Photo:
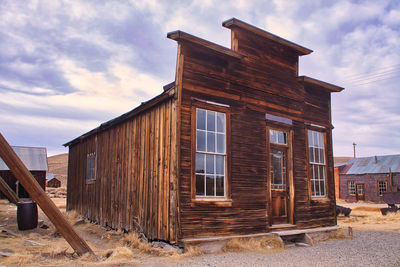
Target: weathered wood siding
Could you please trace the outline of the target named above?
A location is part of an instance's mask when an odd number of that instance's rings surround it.
[[[176,101],[171,98],[151,108],[106,130],[90,136],[75,144],[70,145],[68,175],[67,209],[76,209],[84,216],[103,225],[128,230],[137,229],[144,232],[149,239],[157,239],[175,241],[177,223],[175,187],[176,167],[176,146]],[[87,154],[94,152],[97,154],[96,181],[86,181]]]
[[[240,60],[188,42],[183,42],[181,51],[183,60],[181,107],[180,120],[181,124],[180,165],[180,206],[181,238],[236,234],[249,234],[269,231],[268,206],[268,188],[266,127],[265,112],[293,119],[293,124],[291,128],[294,132],[293,151],[293,164],[295,196],[294,222],[298,228],[335,225],[334,208],[334,190],[330,112],[330,97],[328,91],[320,92],[325,89],[306,88],[297,81],[297,73],[298,57],[294,51],[259,36],[238,29],[233,32],[232,47],[237,51],[248,56]],[[192,125],[191,114],[193,99],[201,99],[229,105],[231,125],[230,140],[230,170],[231,206],[220,205],[216,202],[197,203],[191,199],[192,146],[191,129]],[[324,201],[311,201],[309,188],[306,132],[307,126],[305,122],[327,126],[326,132],[328,163],[328,198]]]

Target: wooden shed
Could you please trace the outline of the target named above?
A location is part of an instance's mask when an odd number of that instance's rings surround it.
[[[310,54],[310,50],[234,18],[224,22],[223,26],[231,30],[231,49],[180,31],[168,33],[167,37],[178,42],[175,81],[164,87],[164,92],[134,109],[65,144],[69,149],[67,208],[76,210],[85,216],[103,225],[130,230],[139,228],[150,239],[158,239],[180,244],[201,238],[257,234],[280,230],[311,228],[336,225],[335,212],[335,195],[332,152],[331,92],[341,92],[343,88],[305,76],[298,76],[299,56]]]
[[[32,174],[43,189],[45,189],[46,181],[46,171],[48,170],[47,159],[47,152],[46,148],[42,147],[33,147],[13,146],[13,148],[16,153],[28,169]],[[18,197],[23,198],[29,198],[29,195],[24,188],[18,181],[8,167],[0,157],[0,175],[14,192],[18,193]],[[5,197],[0,191],[0,199]]]
[[[369,201],[379,203],[384,203],[383,198],[383,194],[386,192],[396,192],[400,191],[400,155],[386,155],[384,156],[378,156],[354,158],[345,163],[341,164],[334,168],[338,171],[340,190],[339,198],[348,201]]]

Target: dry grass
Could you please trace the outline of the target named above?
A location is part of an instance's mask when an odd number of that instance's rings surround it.
[[[319,241],[336,240],[341,240],[352,239],[353,237],[353,236],[345,234],[343,230],[339,229],[335,231],[332,231],[327,238],[324,238]]]
[[[248,251],[269,252],[275,252],[279,250],[284,250],[284,245],[281,239],[274,235],[269,235],[264,237],[252,238],[244,238],[232,239],[228,241],[221,251],[226,252],[241,252]]]

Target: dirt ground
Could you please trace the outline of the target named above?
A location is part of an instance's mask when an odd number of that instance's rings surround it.
[[[39,208],[39,228],[19,232],[16,219],[16,206],[5,200],[0,200],[0,265],[11,266],[122,266],[164,264],[178,264],[185,261],[189,258],[195,259],[201,253],[197,247],[190,247],[187,252],[181,253],[177,251],[152,247],[146,242],[140,239],[137,234],[129,234],[118,231],[110,230],[82,219],[75,212],[65,213],[65,198],[52,198],[55,203],[66,215],[68,219],[81,236],[85,239],[97,257],[86,255],[79,257],[75,254],[70,246],[56,230],[52,224]],[[380,231],[400,233],[400,213],[384,216],[380,214],[379,207],[365,203],[354,207],[350,217],[338,216],[338,224],[346,231],[350,227],[355,231]]]

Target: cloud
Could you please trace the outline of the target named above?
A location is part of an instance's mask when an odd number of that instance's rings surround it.
[[[372,75],[399,62],[400,32],[400,3],[393,1],[313,1],[257,0],[253,1],[237,0],[224,4],[217,0],[169,1],[144,0],[132,1],[2,1],[0,8],[0,124],[2,129],[12,140],[23,146],[24,142],[34,145],[49,144],[49,151],[59,151],[59,145],[87,131],[101,123],[131,109],[162,91],[162,86],[175,78],[176,42],[166,39],[167,32],[179,29],[225,46],[230,47],[230,31],[220,26],[222,21],[235,17],[316,51],[300,59],[300,74],[309,76],[346,87],[345,91],[332,96],[335,150],[335,155],[352,155],[352,141],[357,142],[360,153],[395,153],[399,145],[399,95],[397,85],[400,81],[399,77],[392,76],[385,80],[371,79]],[[29,132],[23,130],[28,126]]]

